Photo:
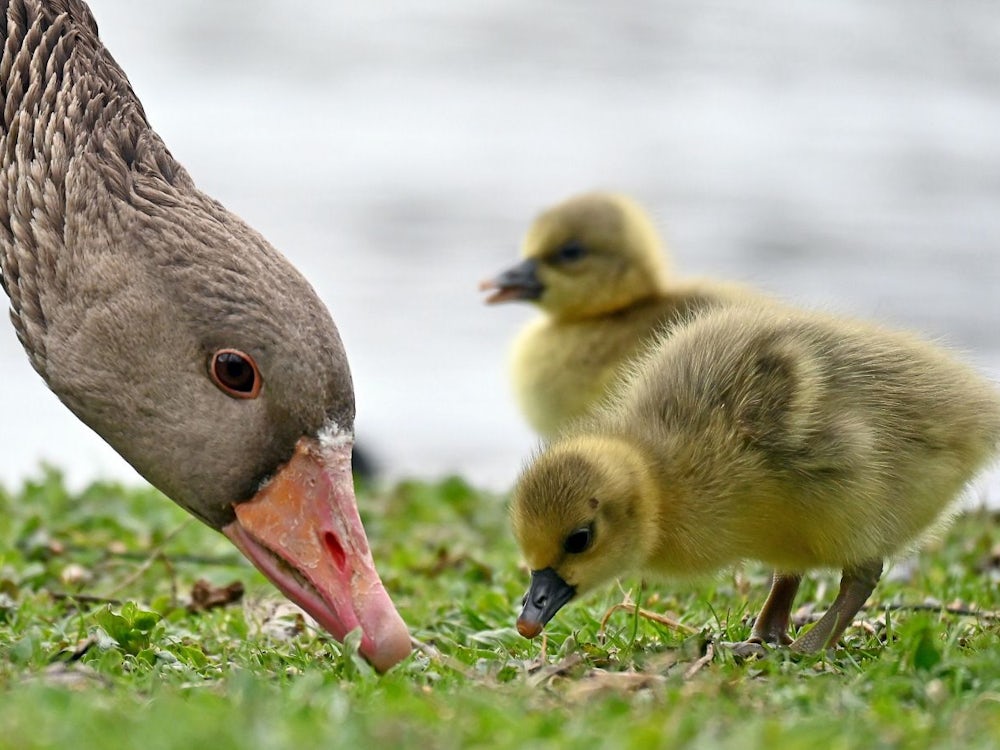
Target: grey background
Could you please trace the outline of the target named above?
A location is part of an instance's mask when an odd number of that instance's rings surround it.
[[[268,0],[93,0],[92,6],[107,45],[125,69],[157,130],[203,189],[249,221],[301,268],[330,307],[346,342],[356,381],[359,435],[391,475],[433,477],[457,470],[477,483],[504,489],[535,442],[511,399],[505,370],[508,342],[533,312],[527,307],[484,308],[475,283],[513,262],[521,236],[536,211],[575,192],[596,187],[628,191],[649,208],[669,243],[678,273],[739,279],[803,303],[910,327],[947,342],[996,378],[1000,371],[1000,7],[992,2],[941,3],[930,0],[818,3],[657,0],[559,3],[536,0],[336,2]],[[9,325],[0,325],[0,482],[14,486],[46,460],[66,469],[74,484],[99,476],[138,481],[131,469],[59,404],[30,369]]]

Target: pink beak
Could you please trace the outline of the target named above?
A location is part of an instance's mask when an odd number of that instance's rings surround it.
[[[411,646],[408,629],[392,603],[375,568],[354,495],[351,462],[352,443],[347,440],[327,444],[313,438],[301,438],[291,459],[251,500],[234,505],[236,519],[221,530],[248,559],[286,595],[340,641],[353,629],[362,629],[360,651],[377,670],[384,672],[410,654]]]

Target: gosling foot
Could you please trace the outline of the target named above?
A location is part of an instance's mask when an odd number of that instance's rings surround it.
[[[747,661],[753,659],[765,659],[773,649],[764,644],[758,640],[752,638],[745,641],[737,642],[723,643],[722,646],[728,649],[738,661]]]

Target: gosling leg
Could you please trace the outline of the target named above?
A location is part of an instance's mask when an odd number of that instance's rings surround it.
[[[801,574],[788,574],[775,571],[770,592],[754,624],[752,634],[747,642],[754,643],[764,643],[776,645],[788,645],[792,643],[788,630],[791,608],[801,580]]]
[[[763,644],[787,646],[792,642],[787,633],[792,605],[801,580],[801,575],[781,573],[776,571],[773,576],[772,586],[769,595],[756,619],[751,636],[745,641],[731,644],[732,651],[737,658],[744,659],[754,657],[763,658],[768,651]]]
[[[884,562],[878,560],[862,564],[852,568],[845,568],[842,575],[840,590],[833,604],[813,628],[793,642],[790,647],[792,651],[800,653],[816,653],[836,643],[872,592],[881,576]]]

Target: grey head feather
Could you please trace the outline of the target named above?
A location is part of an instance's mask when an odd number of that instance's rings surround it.
[[[2,123],[0,135],[0,277],[11,304],[11,320],[32,364],[60,399],[168,496],[216,528],[232,519],[231,504],[251,497],[260,481],[290,456],[297,438],[314,434],[331,420],[350,429],[354,415],[353,389],[346,357],[333,320],[306,280],[254,230],[200,191],[150,127],[126,77],[100,41],[89,9],[79,0],[10,0],[0,3]],[[255,359],[264,383],[259,399],[231,399],[211,382],[207,370],[213,352],[225,348],[239,349]]]

